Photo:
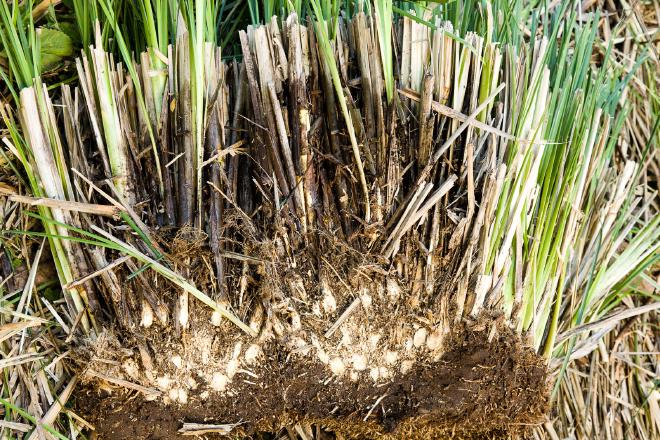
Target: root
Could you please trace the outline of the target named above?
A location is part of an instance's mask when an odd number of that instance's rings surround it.
[[[421,438],[495,438],[522,432],[525,427],[542,422],[548,403],[545,364],[541,358],[523,345],[519,338],[500,320],[482,316],[478,321],[448,335],[446,348],[437,360],[426,358],[407,371],[393,369],[390,376],[374,381],[369,372],[355,376],[347,373],[360,365],[346,365],[343,372],[333,370],[313,357],[294,353],[287,347],[277,343],[267,345],[257,353],[249,354],[252,346],[243,351],[243,357],[260,356],[261,362],[251,367],[244,362],[236,363],[232,376],[212,375],[209,381],[202,373],[192,376],[193,393],[172,384],[182,361],[174,351],[170,352],[169,383],[161,377],[160,386],[170,388],[163,399],[154,400],[118,389],[107,398],[90,389],[84,399],[78,399],[82,414],[90,414],[101,438],[123,439],[144,438],[173,438],[181,426],[180,421],[231,425],[231,436],[250,436],[262,431],[275,432],[284,426],[300,423],[317,424],[348,438],[377,438],[398,439]],[[385,352],[377,349],[371,354],[381,356]]]

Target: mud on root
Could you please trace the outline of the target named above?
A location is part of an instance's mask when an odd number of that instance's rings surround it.
[[[523,345],[519,337],[500,320],[483,317],[450,334],[444,354],[437,360],[421,362],[405,374],[397,373],[389,381],[379,383],[369,380],[352,380],[348,375],[338,376],[329,374],[325,365],[308,356],[291,355],[285,347],[274,343],[264,349],[264,359],[257,371],[239,373],[233,380],[230,393],[200,392],[211,384],[200,383],[198,392],[189,395],[186,403],[165,404],[161,399],[150,401],[134,392],[90,386],[80,391],[76,400],[77,410],[96,426],[96,434],[98,439],[163,439],[178,438],[182,422],[197,422],[203,424],[236,424],[231,433],[232,438],[254,438],[265,432],[275,433],[285,426],[300,423],[317,424],[327,432],[337,433],[347,438],[427,439],[440,438],[475,439],[490,438],[510,438],[543,421],[548,405],[546,368],[542,358]]]

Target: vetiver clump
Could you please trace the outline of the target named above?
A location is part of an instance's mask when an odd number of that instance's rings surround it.
[[[142,438],[215,433],[238,436],[314,424],[351,438],[505,438],[545,421],[554,373],[575,354],[578,334],[605,326],[600,320],[621,284],[647,267],[658,247],[658,217],[637,229],[636,163],[612,161],[618,130],[613,112],[626,80],[588,69],[596,19],[582,23],[562,5],[529,36],[513,30],[488,5],[483,23],[460,21],[455,6],[440,6],[433,12],[400,10],[390,2],[357,3],[343,11],[316,0],[281,17],[273,15],[238,32],[232,56],[217,44],[223,37],[214,24],[218,5],[211,1],[138,2],[146,35],[141,45],[128,40],[126,17],[105,0],[98,1],[99,11],[74,2],[73,10],[86,20],[83,51],[75,62],[76,82],[49,91],[36,71],[16,71],[16,112],[6,103],[1,113],[12,137],[5,140],[27,177],[33,196],[21,200],[40,207],[35,217],[43,225],[67,304],[73,367],[87,387],[78,394],[77,407],[91,420],[101,438]],[[19,66],[23,48],[18,37],[9,55]],[[580,339],[579,350],[593,350],[598,340]],[[97,398],[98,390],[111,390],[111,398]]]

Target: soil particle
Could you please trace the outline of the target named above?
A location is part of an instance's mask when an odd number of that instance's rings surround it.
[[[231,395],[212,392],[208,398],[191,392],[185,405],[169,405],[156,401],[145,401],[141,396],[118,390],[110,394],[97,387],[82,389],[75,400],[76,409],[95,426],[97,439],[171,439],[180,437],[178,431],[184,422],[219,424],[239,424],[232,433],[232,438],[254,438],[259,432],[276,432],[284,426],[299,423],[319,424],[326,430],[342,434],[345,438],[366,439],[456,438],[461,439],[504,438],[523,433],[526,427],[543,422],[548,403],[545,363],[532,350],[523,347],[518,337],[500,322],[496,337],[489,343],[488,338],[491,328],[465,329],[452,335],[446,353],[436,362],[417,363],[407,374],[397,374],[387,382],[375,383],[368,380],[351,380],[349,376],[330,376],[324,365],[305,357],[286,356],[281,347],[271,346],[263,352],[267,360],[251,375],[237,373]],[[205,434],[205,438],[222,438],[215,434]]]

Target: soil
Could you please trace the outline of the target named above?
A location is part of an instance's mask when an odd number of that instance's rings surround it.
[[[256,371],[239,370],[233,381],[231,394],[190,393],[186,404],[166,403],[161,399],[147,401],[140,394],[93,384],[80,390],[74,400],[74,409],[95,426],[96,439],[162,439],[185,438],[178,432],[184,422],[215,424],[238,424],[230,433],[230,438],[254,438],[264,431],[274,433],[283,427],[299,423],[315,424],[347,438],[366,439],[455,438],[459,439],[508,438],[544,421],[548,403],[546,368],[543,360],[525,345],[502,321],[480,321],[450,335],[440,360],[419,362],[407,373],[397,373],[387,381],[353,380],[346,376],[328,375],[326,365],[304,356],[291,356],[288,350],[275,344],[266,344],[264,360]],[[204,438],[224,438],[217,434],[204,434]]]

